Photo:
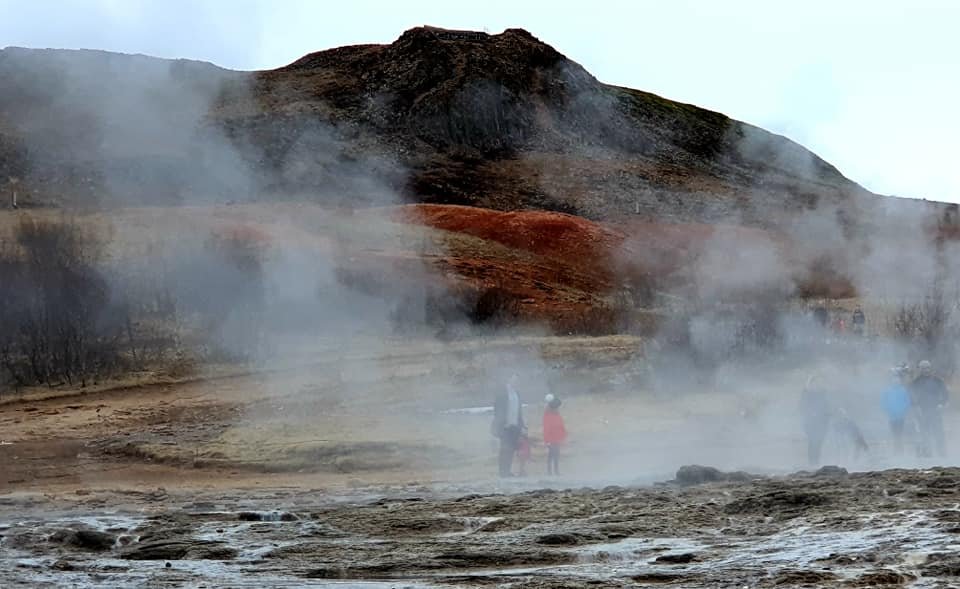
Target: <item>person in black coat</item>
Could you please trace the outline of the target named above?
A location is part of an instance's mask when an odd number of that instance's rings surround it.
[[[916,412],[916,416],[920,437],[920,454],[928,455],[934,450],[940,458],[946,455],[946,447],[943,423],[943,411],[949,399],[949,394],[944,381],[933,373],[932,366],[929,361],[924,360],[918,364],[919,374],[910,385],[911,402]]]
[[[513,459],[519,446],[520,439],[526,428],[522,413],[522,402],[516,387],[518,376],[514,373],[508,380],[504,391],[496,397],[494,405],[494,420],[492,426],[492,434],[500,439],[499,460],[499,476],[504,477],[511,477]]]

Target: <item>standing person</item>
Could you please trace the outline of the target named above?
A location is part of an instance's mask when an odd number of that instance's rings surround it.
[[[543,417],[543,439],[547,449],[547,475],[559,475],[559,456],[560,446],[566,441],[567,433],[563,419],[558,410],[562,402],[551,393],[545,396],[546,408]]]
[[[913,405],[916,409],[921,442],[920,447],[921,455],[928,456],[934,450],[940,458],[946,455],[946,448],[942,413],[947,403],[949,395],[944,381],[933,373],[932,364],[925,359],[918,364],[919,375],[914,379],[910,387],[910,391]]]
[[[814,309],[813,314],[815,320],[820,326],[824,328],[828,327],[830,321],[829,312],[824,306],[820,306]]]
[[[808,379],[802,394],[800,408],[803,420],[804,430],[807,440],[807,457],[809,466],[814,467],[819,465],[823,443],[828,432],[831,418],[831,404],[826,391],[818,375],[811,375]]]
[[[492,426],[493,433],[500,439],[499,461],[499,476],[506,478],[512,476],[512,463],[519,446],[520,437],[524,433],[525,425],[523,420],[521,400],[515,386],[519,379],[518,374],[512,374],[508,380],[504,391],[496,397],[494,408],[494,420]]]
[[[852,329],[855,334],[862,337],[865,333],[865,316],[861,307],[857,307],[852,314]]]
[[[891,369],[892,381],[883,394],[883,408],[887,416],[893,441],[894,450],[896,454],[903,454],[903,439],[906,419],[911,406],[911,399],[908,384],[909,371],[907,366],[901,365]]]

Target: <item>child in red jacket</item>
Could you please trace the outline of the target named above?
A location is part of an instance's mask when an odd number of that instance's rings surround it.
[[[548,465],[548,474],[559,475],[559,453],[560,445],[566,441],[567,435],[563,419],[558,410],[562,402],[552,394],[548,394],[545,399],[547,406],[543,416],[543,439],[548,451],[547,459]]]

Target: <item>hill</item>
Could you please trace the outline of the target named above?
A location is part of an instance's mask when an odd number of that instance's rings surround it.
[[[433,225],[561,261],[588,249],[617,259],[594,267],[630,283],[633,272],[620,263],[625,257],[647,277],[687,276],[679,282],[689,284],[708,254],[708,265],[752,269],[762,256],[765,281],[790,276],[793,289],[809,295],[850,294],[860,274],[877,272],[856,267],[907,236],[925,250],[957,234],[956,206],[877,196],[844,177],[836,168],[794,142],[717,113],[636,90],[603,84],[573,61],[522,29],[494,34],[420,27],[405,31],[393,44],[348,46],[314,53],[273,71],[236,72],[199,62],[103,52],[6,48],[0,55],[0,198],[17,194],[20,206],[115,207],[302,201],[342,209],[410,204],[453,205],[452,209],[420,209],[414,224]],[[493,212],[542,211],[560,214],[538,230],[524,235],[522,225],[494,216]],[[755,279],[737,270],[724,280]],[[582,223],[587,219],[603,225],[596,232]],[[788,251],[786,268],[774,268]]]
[[[471,205],[502,210],[526,208],[560,211],[606,221],[636,215],[657,220],[742,223],[765,226],[788,223],[791,216],[830,206],[847,223],[865,218],[872,207],[872,195],[815,155],[791,141],[720,114],[644,92],[601,83],[579,65],[524,30],[510,29],[496,35],[421,27],[404,32],[393,44],[343,47],[310,54],[283,68],[258,72],[232,72],[204,63],[87,51],[3,49],[0,62],[0,175],[16,179],[21,200],[39,202],[152,204],[296,197],[355,206],[412,202]]]

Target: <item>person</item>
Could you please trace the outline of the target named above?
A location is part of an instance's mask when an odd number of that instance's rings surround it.
[[[863,336],[865,332],[865,316],[861,308],[857,306],[852,315],[852,329],[855,334],[859,336]]]
[[[558,412],[562,402],[551,393],[545,396],[546,408],[543,417],[543,439],[547,449],[547,475],[559,475],[559,458],[560,446],[566,441],[567,433],[563,418]]]
[[[815,374],[809,377],[803,391],[801,398],[801,411],[807,443],[807,454],[808,464],[812,467],[819,466],[823,443],[828,432],[831,418],[831,406],[827,392],[822,384],[820,376]]]
[[[834,331],[840,334],[845,334],[846,330],[846,322],[843,317],[838,315],[834,317],[833,327]]]
[[[512,463],[519,446],[520,437],[526,430],[522,414],[522,406],[519,394],[515,388],[520,377],[516,374],[512,374],[507,381],[505,390],[497,396],[494,406],[494,420],[492,426],[493,433],[500,440],[500,447],[498,461],[499,475],[504,478],[512,476]]]
[[[946,450],[942,413],[948,401],[949,395],[944,381],[933,373],[932,365],[927,359],[918,363],[919,374],[910,385],[911,400],[916,413],[920,437],[920,444],[919,451],[922,456],[929,456],[932,451],[936,452],[939,457],[945,456]]]
[[[883,409],[887,416],[893,441],[894,450],[896,454],[903,454],[903,441],[906,419],[911,407],[911,398],[907,387],[908,383],[909,369],[904,365],[899,365],[891,369],[892,381],[883,394]]]
[[[824,306],[819,306],[813,310],[813,315],[816,322],[822,327],[826,328],[830,321],[829,312]]]

